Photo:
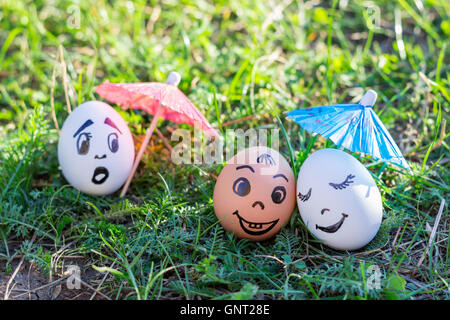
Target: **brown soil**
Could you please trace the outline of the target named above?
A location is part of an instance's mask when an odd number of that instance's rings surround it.
[[[104,274],[95,271],[90,265],[86,265],[81,259],[72,259],[68,258],[63,262],[63,266],[57,274],[53,273],[52,276],[43,274],[38,268],[36,264],[25,261],[20,265],[21,259],[16,259],[11,263],[8,274],[5,271],[6,261],[0,259],[0,300],[6,299],[13,300],[90,300],[95,293],[94,300],[103,300],[108,298],[104,295],[101,288],[97,294],[95,291],[104,278]],[[71,265],[79,267],[81,281],[78,287],[74,285],[75,278],[72,272],[68,271]],[[20,266],[14,277],[15,270]]]

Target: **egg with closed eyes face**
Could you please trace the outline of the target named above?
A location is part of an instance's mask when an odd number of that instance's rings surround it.
[[[311,154],[304,162],[299,173],[297,183],[297,201],[300,214],[305,225],[311,233],[330,247],[340,250],[354,250],[364,247],[374,238],[381,224],[383,210],[381,196],[375,182],[368,171],[357,159],[343,151],[335,149],[322,149]]]
[[[126,123],[119,113],[106,103],[98,101],[88,101],[75,108],[65,121],[61,130],[58,145],[58,159],[64,176],[71,185],[83,192],[94,195],[106,195],[115,192],[123,185],[131,171],[134,159],[134,145],[131,133]]]
[[[289,220],[295,205],[295,180],[293,172],[286,159],[279,153],[273,149],[261,146],[243,149],[229,160],[218,177],[214,190],[213,199],[215,213],[224,229],[235,234],[238,238],[245,238],[255,241],[266,240],[278,233]]]

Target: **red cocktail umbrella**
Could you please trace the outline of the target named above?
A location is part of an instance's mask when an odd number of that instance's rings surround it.
[[[214,130],[206,119],[192,103],[177,87],[181,78],[178,73],[174,72],[169,74],[167,83],[159,83],[155,82],[145,83],[111,83],[107,81],[94,88],[99,95],[108,100],[119,105],[135,109],[142,109],[154,116],[143,142],[137,155],[131,172],[121,192],[120,197],[126,193],[130,183],[152,134],[156,127],[158,119],[161,118],[178,123],[186,123],[200,128],[210,136],[219,137],[218,133]]]

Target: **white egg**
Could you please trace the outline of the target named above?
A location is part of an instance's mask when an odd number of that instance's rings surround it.
[[[309,231],[326,245],[339,250],[356,250],[368,244],[375,236],[379,229],[382,219],[382,202],[379,190],[369,172],[357,159],[343,151],[335,149],[322,149],[311,154],[304,162],[299,172],[297,184],[297,202],[302,219]]]
[[[66,119],[61,130],[58,146],[58,159],[64,176],[71,185],[83,192],[94,195],[105,195],[113,193],[121,187],[130,173],[134,159],[134,145],[132,136],[126,123],[119,113],[106,103],[98,101],[88,101],[77,107]]]

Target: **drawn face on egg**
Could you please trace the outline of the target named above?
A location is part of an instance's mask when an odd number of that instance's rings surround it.
[[[274,150],[266,147],[252,147],[241,151],[228,161],[218,178],[215,187],[213,197],[215,213],[223,227],[228,231],[233,233],[240,238],[246,238],[257,241],[268,239],[280,231],[283,226],[288,222],[295,206],[295,182],[293,172],[285,158]]]
[[[127,125],[123,119],[112,107],[105,103],[97,101],[89,101],[78,106],[68,117],[65,121],[61,131],[58,146],[58,158],[64,176],[71,185],[83,192],[95,195],[106,195],[114,192],[120,188],[127,178],[131,170],[134,158],[134,146],[132,137]]]
[[[352,156],[342,151],[334,149],[322,149],[309,156],[303,164],[299,173],[297,185],[297,202],[302,219],[310,232],[330,247],[341,250],[356,250],[368,244],[375,236],[380,226],[382,218],[382,203],[380,194],[375,182],[366,168]]]

